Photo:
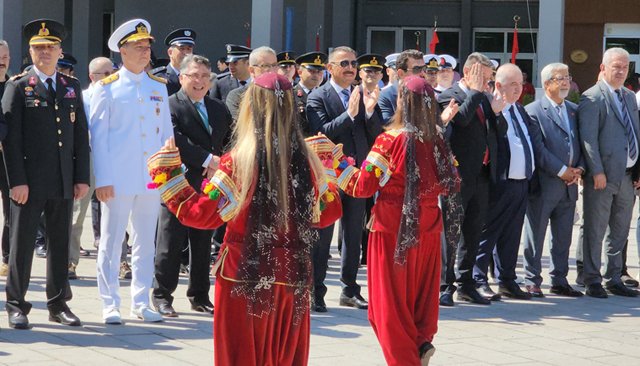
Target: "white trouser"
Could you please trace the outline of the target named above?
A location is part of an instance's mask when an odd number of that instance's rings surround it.
[[[119,286],[119,274],[121,250],[130,215],[132,226],[132,256],[131,307],[135,308],[149,304],[149,291],[151,287],[154,271],[155,235],[160,205],[160,197],[154,192],[146,195],[117,195],[105,203],[101,203],[101,234],[97,260],[97,279],[99,292],[102,299],[104,309],[119,309],[120,305]]]

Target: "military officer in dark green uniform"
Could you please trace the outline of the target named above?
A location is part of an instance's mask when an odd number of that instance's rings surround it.
[[[294,95],[297,108],[300,114],[300,122],[304,136],[309,136],[310,132],[306,116],[306,110],[307,98],[310,93],[322,83],[327,60],[327,55],[320,52],[309,52],[296,58],[295,62],[299,67],[300,82],[294,88]]]
[[[56,71],[56,65],[62,53],[61,43],[67,34],[62,24],[48,19],[39,19],[24,26],[24,35],[29,41],[29,50],[33,63],[32,69],[8,80],[2,102],[2,109],[8,125],[8,134],[3,144],[11,198],[10,216],[11,214],[9,272],[6,284],[6,309],[9,314],[9,326],[18,329],[29,329],[29,322],[27,316],[32,306],[25,298],[30,279],[37,224],[43,211],[48,232],[48,243],[46,291],[49,320],[71,326],[80,326],[80,321],[70,310],[66,303],[71,297],[68,279],[68,247],[73,201],[87,194],[89,186],[89,146],[86,117],[83,105],[81,85],[77,79]]]

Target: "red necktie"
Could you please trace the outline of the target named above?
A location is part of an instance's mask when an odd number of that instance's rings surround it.
[[[486,117],[480,105],[476,110],[477,115],[483,126],[486,126]],[[489,152],[488,147],[486,147],[483,159],[483,165],[488,165],[489,161]]]

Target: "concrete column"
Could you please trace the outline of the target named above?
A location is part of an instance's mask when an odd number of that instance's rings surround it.
[[[251,47],[256,48],[262,46],[268,46],[276,50],[281,50],[283,43],[283,0],[252,0],[251,30]]]
[[[11,58],[9,70],[12,75],[19,73],[20,69],[23,49],[22,30],[23,8],[23,0],[0,0],[0,39],[4,39],[8,42],[10,50]]]
[[[563,44],[564,22],[565,0],[539,0],[539,18],[537,50],[538,64],[538,72],[545,66],[551,63],[563,61]],[[541,87],[539,78],[538,76],[536,85],[537,89]],[[539,41],[544,39],[544,42]]]
[[[90,13],[91,6],[91,1],[74,1],[72,8],[72,21],[73,37],[71,40],[71,45],[63,45],[64,50],[70,49],[73,55],[78,62],[74,69],[74,74],[81,82],[83,86],[89,83],[88,75],[89,51],[89,41],[90,31],[89,26],[91,18]]]
[[[468,55],[472,52],[473,38],[473,28],[471,22],[472,5],[471,0],[461,0],[461,6],[460,33],[461,36],[460,41],[460,51],[459,60],[463,65]],[[462,67],[459,67],[459,70],[462,71]]]
[[[354,20],[353,14],[355,9],[354,0],[334,0],[333,7],[333,11],[332,38],[331,43],[326,46],[330,47],[347,46],[354,47],[353,40]]]

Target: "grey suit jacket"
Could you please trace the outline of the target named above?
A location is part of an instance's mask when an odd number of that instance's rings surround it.
[[[569,101],[565,101],[565,105],[569,119],[569,129],[561,119],[554,107],[547,97],[542,98],[528,105],[524,108],[531,118],[531,123],[529,127],[530,134],[539,134],[541,138],[534,141],[534,148],[536,167],[531,183],[531,194],[540,195],[546,199],[555,201],[566,196],[575,201],[578,196],[578,189],[576,183],[568,187],[558,174],[564,166],[571,167],[579,167],[586,171],[585,163],[581,150],[577,120],[577,105]],[[573,149],[573,159],[570,160],[571,148]]]
[[[578,110],[579,129],[582,146],[587,165],[587,174],[591,176],[602,173],[606,174],[607,182],[620,182],[625,175],[628,152],[628,146],[624,121],[615,100],[616,96],[611,94],[604,81],[600,81],[582,94]],[[639,135],[639,116],[634,93],[623,87],[624,98],[633,126],[637,139]]]
[[[248,83],[244,85],[230,91],[227,96],[225,103],[231,114],[232,118],[234,122],[237,120],[239,112],[240,104],[245,93],[249,85]]]

